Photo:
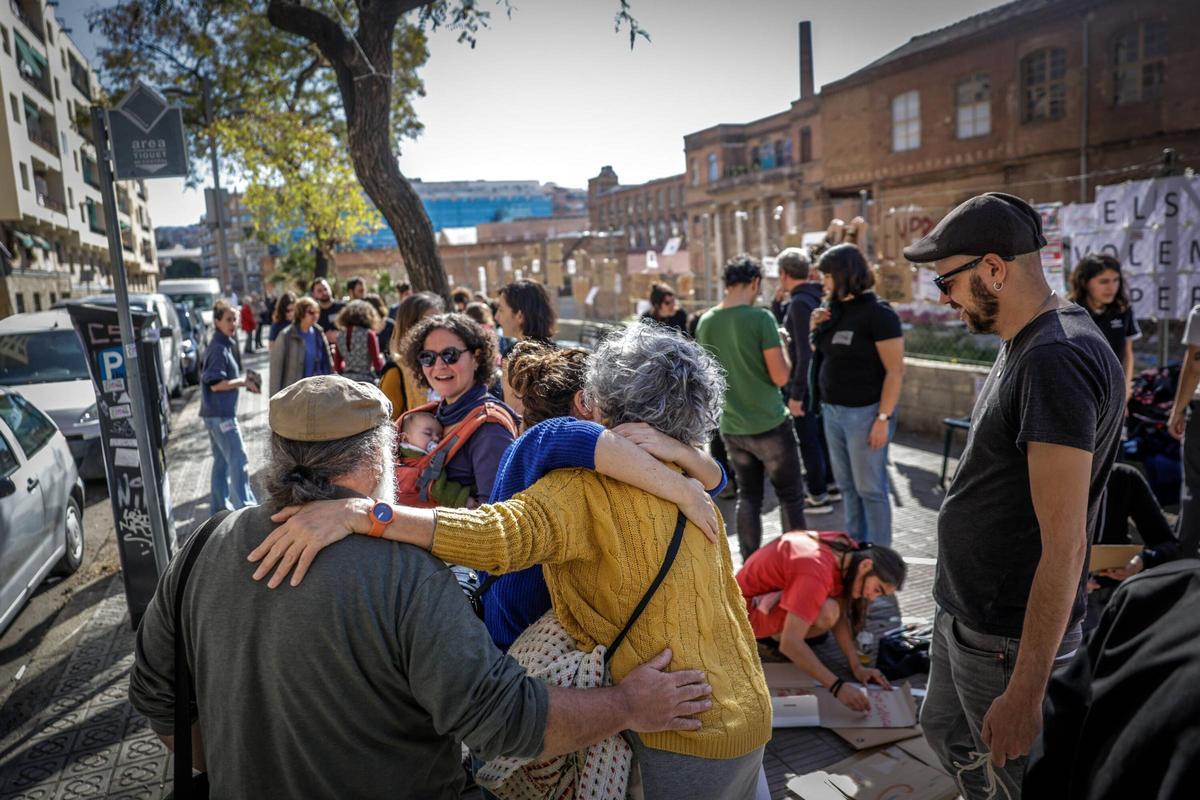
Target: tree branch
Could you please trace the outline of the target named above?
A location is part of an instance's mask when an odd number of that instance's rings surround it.
[[[354,59],[354,48],[340,25],[322,13],[288,0],[270,0],[267,11],[268,21],[278,29],[301,37],[315,44],[334,70],[343,89],[353,84],[351,65]]]

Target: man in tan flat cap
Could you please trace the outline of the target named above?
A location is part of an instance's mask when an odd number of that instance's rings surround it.
[[[445,564],[419,548],[364,536],[351,536],[328,548],[311,568],[302,587],[276,591],[252,579],[246,556],[276,527],[269,517],[285,506],[324,498],[392,497],[394,432],[388,399],[374,386],[335,376],[317,376],[294,383],[270,398],[271,451],[265,504],[236,511],[191,540],[172,560],[140,625],[129,699],[169,747],[174,747],[175,635],[181,635],[194,688],[193,748],[208,771],[213,797],[383,797],[458,798],[464,781],[460,742],[483,757],[555,755],[574,751],[626,729],[650,731],[699,727],[698,720],[683,718],[709,708],[703,674],[696,671],[663,672],[669,652],[636,669],[619,686],[584,691],[546,686],[496,648]],[[174,603],[181,572],[197,544],[204,549],[193,558],[177,619]],[[391,518],[390,504],[378,501],[373,514],[382,526]]]

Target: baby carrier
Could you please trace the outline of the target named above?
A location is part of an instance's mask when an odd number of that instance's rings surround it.
[[[435,491],[435,485],[447,465],[481,426],[489,422],[501,425],[515,438],[517,433],[515,424],[510,414],[501,406],[492,402],[485,402],[469,412],[467,417],[446,429],[436,447],[419,457],[401,454],[397,459],[396,474],[397,503],[406,506],[431,508],[441,505]],[[398,433],[402,430],[405,419],[410,414],[422,412],[435,414],[439,403],[432,402],[411,409],[400,416],[396,423]]]

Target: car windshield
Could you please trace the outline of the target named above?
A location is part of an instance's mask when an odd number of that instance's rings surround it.
[[[71,330],[55,330],[30,333],[0,335],[0,385],[9,386],[90,379],[86,358],[75,332]]]
[[[174,302],[189,304],[198,310],[211,310],[213,306],[215,299],[211,294],[204,293],[192,294],[170,292],[169,295]]]

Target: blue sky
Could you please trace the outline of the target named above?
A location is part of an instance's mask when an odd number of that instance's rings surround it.
[[[798,22],[812,20],[816,87],[843,77],[914,37],[1000,4],[993,0],[843,0],[839,3],[773,0],[632,0],[633,11],[653,38],[630,51],[628,35],[612,31],[617,0],[514,0],[511,21],[499,13],[473,49],[456,42],[454,33],[440,32],[431,39],[429,60],[422,73],[428,95],[415,104],[425,129],[419,139],[401,144],[400,166],[406,175],[430,180],[531,179],[581,187],[606,164],[611,164],[625,184],[683,172],[683,135],[718,123],[747,121],[782,110],[799,95]],[[196,223],[204,208],[201,192],[183,190],[182,181],[164,180],[151,183],[151,213],[156,226]],[[65,0],[58,10],[88,55],[98,46],[83,17],[90,8],[113,4],[94,0]]]

